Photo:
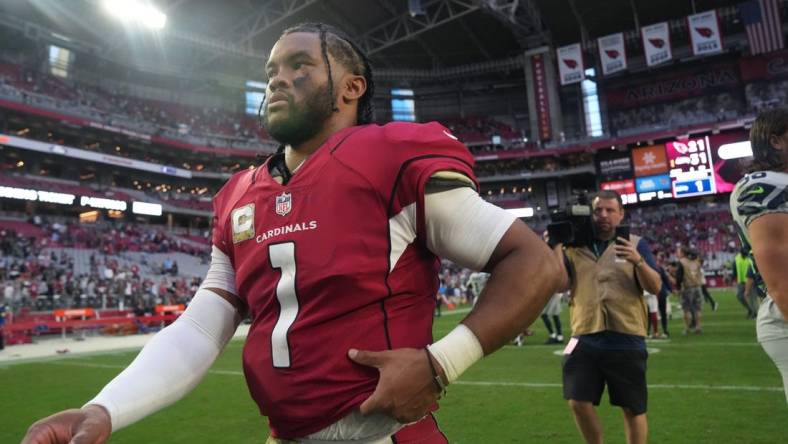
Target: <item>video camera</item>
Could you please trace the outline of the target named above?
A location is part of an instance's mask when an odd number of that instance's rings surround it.
[[[561,243],[566,246],[577,247],[590,246],[595,237],[595,230],[592,219],[592,207],[587,195],[583,193],[575,196],[566,207],[551,214],[551,222],[547,227],[549,239],[549,244],[552,248],[556,244]],[[617,226],[615,236],[629,239],[630,234],[629,225],[622,224]]]
[[[684,247],[683,250],[684,254],[688,259],[693,260],[697,259],[700,255],[699,251],[694,248],[686,247]]]
[[[551,214],[551,222],[547,227],[548,234],[551,247],[559,243],[569,246],[584,246],[589,245],[594,236],[594,230],[592,222],[592,209],[590,203],[586,194],[578,194],[570,201],[567,206]]]

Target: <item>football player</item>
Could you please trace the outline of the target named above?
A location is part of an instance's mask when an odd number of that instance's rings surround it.
[[[744,247],[751,247],[758,282],[767,295],[758,311],[756,328],[758,340],[766,352],[775,363],[781,373],[788,402],[788,321],[788,276],[785,272],[788,261],[788,108],[783,107],[762,112],[754,122],[750,132],[750,140],[755,161],[753,170],[738,182],[731,195],[730,202],[731,212]]]
[[[480,199],[472,167],[474,159],[457,138],[439,124],[392,123],[382,126],[372,124],[373,71],[362,51],[340,30],[321,24],[306,24],[287,29],[275,44],[265,67],[268,81],[262,119],[269,134],[283,145],[278,152],[258,168],[235,174],[214,198],[212,261],[208,275],[184,314],[150,341],[131,364],[81,409],[62,412],[32,425],[25,443],[64,443],[77,436],[80,442],[102,442],[114,432],[180,399],[200,382],[245,315],[253,321],[243,350],[243,365],[250,393],[271,425],[270,442],[447,442],[431,414],[441,393],[476,361],[504,345],[533,321],[564,278],[550,250],[526,225],[507,212]],[[439,256],[463,266],[492,273],[478,304],[454,330],[434,344],[431,336],[434,302],[438,284]]]

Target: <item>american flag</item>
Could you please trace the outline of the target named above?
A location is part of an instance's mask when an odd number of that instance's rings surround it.
[[[739,5],[740,11],[743,23],[745,26],[749,43],[751,54],[757,54],[770,52],[784,48],[784,38],[782,30],[778,0],[751,0]]]

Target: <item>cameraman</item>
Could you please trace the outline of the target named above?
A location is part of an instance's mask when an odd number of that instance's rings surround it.
[[[684,321],[685,327],[683,331],[684,336],[692,332],[699,334],[702,333],[701,318],[701,312],[703,300],[702,286],[704,282],[704,276],[702,268],[702,264],[698,253],[692,249],[687,247],[681,247],[677,251],[678,264],[676,278],[677,286],[681,293],[681,303],[684,314]]]
[[[648,316],[643,290],[659,294],[661,281],[653,255],[646,242],[638,236],[629,235],[629,239],[616,238],[616,230],[624,218],[623,204],[620,195],[613,191],[599,191],[591,201],[593,235],[587,245],[567,246],[558,243],[553,249],[569,274],[569,281],[563,290],[571,290],[570,319],[573,336],[564,351],[563,372],[563,389],[580,431],[587,443],[601,443],[603,439],[602,426],[594,406],[599,405],[602,393],[607,384],[611,404],[620,406],[624,414],[627,443],[645,443],[647,438],[646,337]]]

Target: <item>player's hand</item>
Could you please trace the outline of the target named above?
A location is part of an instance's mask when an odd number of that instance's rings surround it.
[[[625,259],[633,264],[637,264],[640,260],[641,256],[638,252],[634,244],[632,244],[629,240],[622,237],[617,237],[614,245],[615,253],[618,258]]]
[[[363,415],[378,412],[387,414],[403,424],[414,422],[424,417],[439,398],[439,393],[427,360],[428,356],[424,349],[404,348],[377,352],[350,349],[348,355],[355,363],[377,368],[380,374],[379,380],[376,388],[372,395],[361,404],[360,410]],[[437,372],[442,375],[443,370],[433,358],[430,357]]]
[[[82,409],[72,409],[63,411],[38,421],[31,426],[22,440],[22,444],[102,444],[107,441],[111,433],[111,420],[107,411],[102,407],[95,405],[89,405]]]

